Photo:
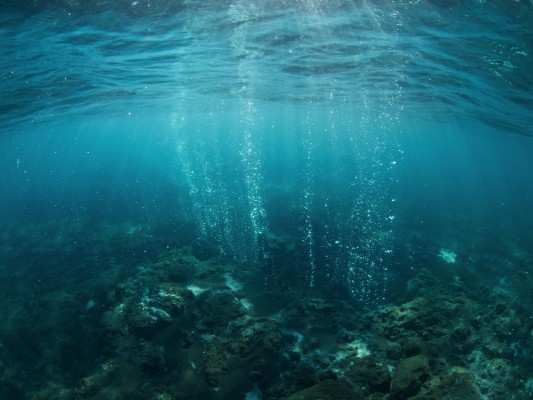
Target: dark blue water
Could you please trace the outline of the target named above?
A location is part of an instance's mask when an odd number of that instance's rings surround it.
[[[328,398],[343,398],[343,381],[352,388],[348,398],[484,398],[527,399],[533,392],[531,351],[533,248],[533,4],[529,1],[425,1],[404,2],[352,1],[247,2],[145,1],[86,4],[75,2],[0,2],[0,227],[0,301],[5,314],[0,327],[0,399],[140,398],[204,399],[311,398],[322,389]],[[409,362],[429,369],[412,388],[399,388],[400,372],[413,376]],[[368,373],[383,380],[359,382]],[[253,343],[250,332],[258,337],[277,338]]]

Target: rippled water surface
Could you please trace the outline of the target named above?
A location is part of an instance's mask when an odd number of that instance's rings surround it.
[[[236,98],[274,102],[314,102],[347,103],[359,108],[362,101],[394,101],[407,112],[426,118],[472,117],[494,127],[526,134],[531,134],[532,41],[531,36],[532,5],[528,1],[466,2],[444,1],[376,2],[359,1],[221,2],[171,1],[100,3],[96,6],[57,1],[55,6],[41,6],[36,2],[24,6],[14,2],[2,6],[2,121],[4,127],[14,126],[22,120],[40,120],[71,113],[118,113],[158,108],[171,108],[179,100],[205,104],[204,97]]]

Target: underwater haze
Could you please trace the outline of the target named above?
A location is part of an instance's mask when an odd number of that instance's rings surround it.
[[[421,400],[456,399],[525,400],[533,397],[533,4],[530,0],[294,1],[24,1],[0,0],[0,399],[279,400],[324,399]]]

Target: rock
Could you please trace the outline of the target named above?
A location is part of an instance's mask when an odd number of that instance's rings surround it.
[[[76,396],[85,397],[91,397],[95,395],[97,391],[97,385],[94,379],[90,377],[83,377],[79,382],[74,392],[75,392]]]
[[[232,352],[242,358],[248,357],[251,353],[258,354],[275,354],[280,351],[282,344],[282,339],[278,323],[268,319],[260,319],[249,323],[246,327],[240,331],[239,336],[232,344],[231,347]]]
[[[163,353],[163,349],[162,348],[151,343],[143,340],[141,340],[139,344],[138,355],[139,360],[142,371],[150,375],[161,375],[167,370],[166,363]]]
[[[399,343],[393,342],[389,342],[386,348],[386,351],[387,357],[393,360],[398,360],[401,356],[402,351],[402,347]]]
[[[397,400],[404,399],[416,395],[422,385],[430,376],[429,371],[428,360],[426,356],[422,355],[416,355],[400,361],[396,367],[391,383],[390,394],[390,400]]]
[[[454,367],[438,376],[434,377],[424,385],[424,393],[413,397],[412,400],[440,400],[445,398],[456,399],[481,400],[482,397],[476,383],[476,378],[471,372],[464,368],[460,367]]]
[[[298,311],[300,315],[307,316],[317,313],[326,315],[331,313],[333,309],[333,305],[326,302],[322,299],[313,297],[307,297],[298,300],[293,304]]]
[[[259,381],[261,379],[262,375],[260,370],[251,370],[248,374],[247,376],[250,381],[255,382]]]
[[[305,362],[301,362],[296,368],[291,371],[290,375],[290,379],[293,384],[297,387],[302,388],[307,388],[317,384],[319,380],[316,369],[312,366]]]
[[[401,340],[402,349],[402,353],[404,357],[410,357],[421,353],[423,349],[423,343],[421,339],[415,336],[409,336]]]
[[[159,285],[154,285],[149,289],[143,289],[131,281],[124,290],[124,296],[122,302],[104,313],[102,323],[105,329],[110,333],[120,333],[124,335],[131,333],[139,337],[149,338],[171,324],[176,318],[180,317],[195,299],[194,295],[190,290],[174,285],[166,283]]]
[[[166,311],[157,307],[147,305],[143,301],[135,304],[128,310],[127,317],[127,321],[128,325],[137,336],[150,337],[162,329],[171,324],[173,318]]]
[[[193,293],[190,290],[167,284],[163,284],[158,288],[157,293],[153,296],[154,300],[158,307],[174,317],[181,315],[188,305],[193,302],[195,298]]]
[[[219,338],[214,338],[209,344],[205,353],[205,365],[206,381],[208,385],[215,388],[220,387],[224,379],[229,373],[228,360],[228,356],[225,350],[225,345]]]
[[[357,386],[362,388],[363,394],[366,396],[377,393],[388,393],[391,385],[391,378],[390,373],[387,367],[379,362],[379,359],[372,356],[370,356],[356,361],[352,367],[347,371],[345,377]]]
[[[228,325],[234,322],[240,318],[246,315],[246,311],[236,297],[232,294],[228,292],[223,293],[213,293],[205,297],[204,301],[199,310],[200,312],[199,316],[200,320],[197,325],[198,330],[212,332],[216,329],[227,329]]]
[[[376,331],[391,340],[397,339],[406,335],[418,333],[421,335],[430,327],[439,326],[439,318],[443,317],[434,307],[433,302],[426,298],[418,297],[411,301],[400,306],[390,306],[384,308],[373,316],[373,324]]]
[[[126,319],[126,306],[122,303],[104,313],[102,319],[102,324],[105,329],[113,333],[119,333],[126,334],[128,331],[128,325]]]
[[[343,380],[325,380],[313,386],[297,392],[288,397],[287,400],[342,400],[356,400],[363,399],[362,395],[355,392],[349,383]]]

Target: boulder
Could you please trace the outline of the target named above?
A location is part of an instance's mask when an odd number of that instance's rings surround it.
[[[392,379],[390,391],[390,400],[396,400],[405,399],[410,397],[416,395],[424,382],[427,381],[430,375],[427,356],[421,355],[416,355],[411,357],[401,360],[396,367]]]

